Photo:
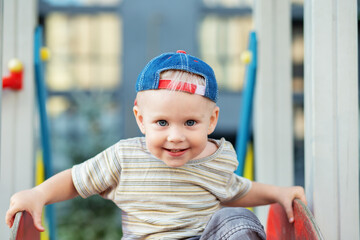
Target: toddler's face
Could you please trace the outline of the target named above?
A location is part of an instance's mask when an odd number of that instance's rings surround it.
[[[137,99],[138,105],[134,107],[134,113],[140,129],[146,138],[146,143],[149,150],[154,156],[160,159],[167,165],[171,167],[179,167],[184,165],[190,160],[207,156],[208,134],[212,133],[215,128],[218,117],[219,109],[214,103],[200,95],[186,93],[177,91],[161,90],[149,90],[139,93]]]

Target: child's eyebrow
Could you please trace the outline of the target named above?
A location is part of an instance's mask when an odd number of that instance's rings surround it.
[[[196,114],[191,115],[183,116],[179,119],[177,117],[177,120],[183,121],[194,120],[199,121],[205,116],[202,114]],[[165,119],[171,120],[171,117],[161,114],[157,115],[158,114],[154,114],[152,118],[155,119],[162,119],[167,120]]]

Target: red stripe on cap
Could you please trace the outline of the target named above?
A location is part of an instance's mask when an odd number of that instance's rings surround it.
[[[172,80],[159,80],[159,84],[158,89],[173,89],[175,90],[188,92],[194,94],[195,94],[197,87],[195,84],[186,83],[180,84],[179,83],[176,87],[172,86],[171,85]]]

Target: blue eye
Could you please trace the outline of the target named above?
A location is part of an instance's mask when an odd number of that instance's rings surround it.
[[[157,123],[158,125],[164,127],[162,126],[167,126],[168,124],[166,120],[161,120],[157,121]]]
[[[185,125],[188,126],[194,126],[196,123],[196,121],[194,120],[187,120]]]

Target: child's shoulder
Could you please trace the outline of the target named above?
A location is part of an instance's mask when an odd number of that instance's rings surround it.
[[[227,155],[231,157],[236,157],[236,154],[233,146],[232,143],[226,140],[224,139],[226,138],[216,139],[211,139],[210,137],[209,142],[213,145],[213,149],[215,149],[215,150],[212,155],[221,156]]]
[[[125,149],[123,148],[137,149],[141,151],[143,151],[146,149],[145,138],[143,137],[136,137],[132,138],[122,139],[113,145],[116,149]]]
[[[219,139],[209,139],[209,140],[212,144],[216,145],[217,150],[211,155],[210,154],[209,159],[213,161],[206,161],[210,164],[214,165],[219,165],[219,169],[226,169],[226,172],[231,172],[235,170],[237,166],[238,162],[236,153],[234,148],[231,142],[230,142],[224,139],[226,138],[223,138]]]

